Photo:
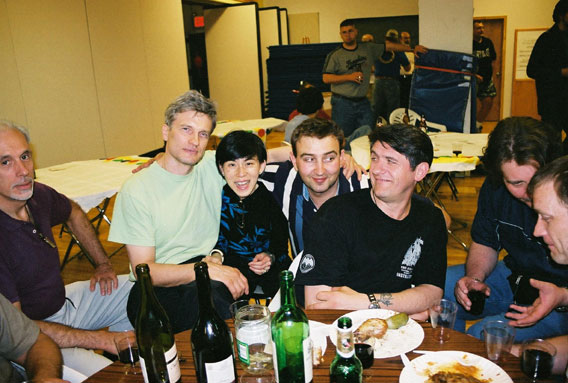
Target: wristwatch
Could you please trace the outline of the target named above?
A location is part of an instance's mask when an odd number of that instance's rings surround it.
[[[563,313],[566,312],[568,312],[568,305],[564,305],[566,306],[559,306],[555,308],[555,311]],[[568,287],[562,287],[563,289],[567,289],[568,291]]]
[[[274,254],[271,253],[267,251],[268,252],[265,252],[270,259],[271,261],[271,265],[275,263],[275,258]]]
[[[372,293],[368,293],[367,295],[370,302],[369,306],[367,307],[370,309],[378,309],[380,308],[379,304],[376,299],[375,295]]]

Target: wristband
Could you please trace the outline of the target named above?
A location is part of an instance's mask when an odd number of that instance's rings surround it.
[[[218,254],[221,258],[221,263],[225,262],[224,261],[224,254],[221,250],[217,249],[212,249],[214,250],[211,250],[208,256],[213,256],[211,255]]]

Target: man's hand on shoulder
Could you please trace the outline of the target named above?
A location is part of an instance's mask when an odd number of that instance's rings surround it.
[[[244,294],[248,294],[249,292],[248,281],[238,269],[231,267],[209,262],[208,267],[209,274],[211,279],[219,281],[226,285],[235,300],[236,299]]]
[[[100,288],[100,294],[104,296],[112,294],[112,290],[118,288],[118,279],[110,263],[103,263],[96,266],[94,275],[90,278],[90,290],[94,291],[98,282]]]
[[[366,294],[360,293],[346,286],[340,287],[332,287],[330,291],[319,291],[316,296],[317,302],[305,307],[308,309],[332,309],[355,310],[368,308],[369,304],[369,300]]]
[[[164,153],[158,153],[155,157],[150,159],[146,162],[139,165],[139,166],[132,170],[133,175],[134,174],[146,168],[147,168],[153,163],[163,157]]]
[[[342,159],[340,165],[343,169],[344,176],[348,179],[356,172],[357,173],[357,177],[360,182],[363,174],[367,174],[367,172],[362,166],[358,164],[352,156],[348,154],[343,154]]]

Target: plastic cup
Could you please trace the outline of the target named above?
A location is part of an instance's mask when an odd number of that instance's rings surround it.
[[[434,339],[442,343],[450,339],[450,333],[454,326],[458,307],[456,303],[452,301],[444,299],[442,299],[429,308],[430,321],[434,331]]]
[[[489,321],[483,325],[483,331],[488,359],[495,362],[499,360],[503,352],[510,352],[515,336],[516,329],[510,326],[506,321]]]

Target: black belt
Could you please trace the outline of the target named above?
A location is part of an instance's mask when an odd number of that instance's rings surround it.
[[[360,102],[366,100],[368,99],[365,97],[349,97],[341,95],[336,93],[332,93],[332,96],[344,99],[355,102]]]

